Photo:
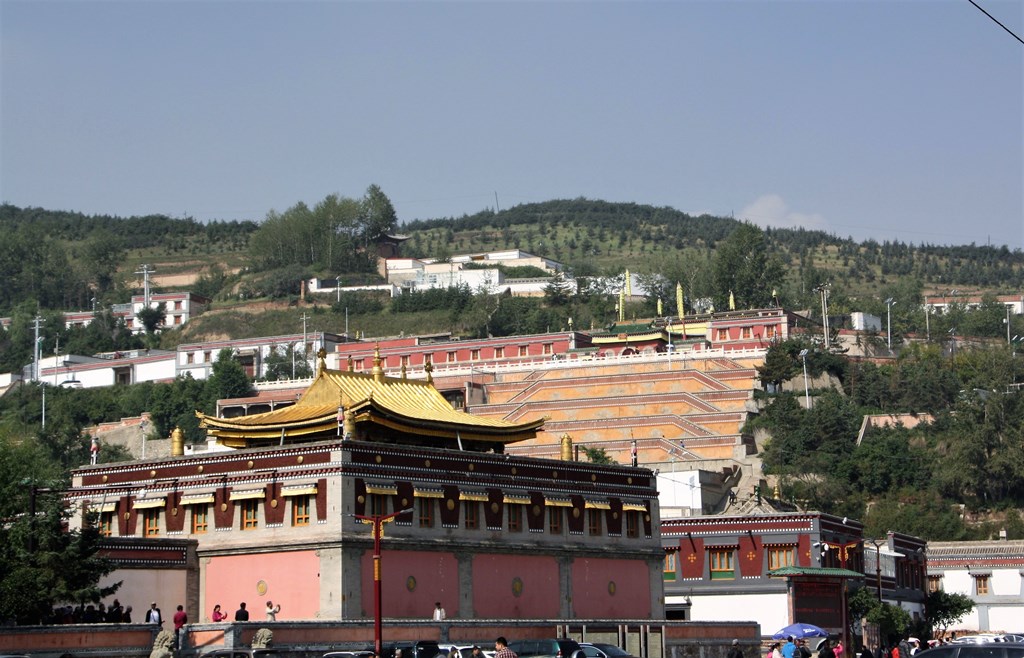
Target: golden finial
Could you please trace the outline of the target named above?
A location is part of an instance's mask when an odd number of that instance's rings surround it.
[[[380,354],[379,341],[375,345],[372,375],[375,382],[383,382],[384,376],[384,372],[382,366],[382,359]]]
[[[175,427],[171,434],[171,456],[184,456],[184,434],[180,427]]]
[[[773,498],[777,500],[781,500],[781,493],[780,488],[778,482],[777,482],[774,488],[773,493]]]
[[[327,353],[326,348],[322,347],[317,351],[318,363],[318,374],[319,374],[326,370],[326,357]]]
[[[567,432],[560,437],[561,459],[564,461],[572,461],[573,459],[572,451],[573,443],[571,437]]]

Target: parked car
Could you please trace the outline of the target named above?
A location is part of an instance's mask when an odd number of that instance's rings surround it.
[[[582,651],[581,647],[575,640],[564,638],[559,639],[527,640],[514,641],[509,644],[509,648],[521,658],[573,658],[574,654]]]
[[[467,644],[462,644],[440,643],[439,646],[442,654],[447,655],[454,649],[457,653],[457,658],[471,658],[473,646],[480,646],[482,654],[488,658],[491,658],[495,653],[493,646],[486,648],[487,643]]]
[[[1019,643],[1024,643],[1024,633],[1008,633],[1003,635],[1002,636],[1002,640],[1006,642]]]
[[[402,649],[402,658],[436,658],[442,652],[437,642],[429,641],[400,641],[398,642],[387,643],[383,645],[381,658],[395,658],[396,650]]]
[[[916,653],[914,658],[1024,658],[1024,644],[1020,644],[1005,642],[955,642]]]
[[[201,658],[282,658],[282,654],[276,649],[265,649],[261,648],[257,649],[241,647],[234,648],[218,649],[213,651],[201,654]]]
[[[986,633],[981,633],[983,634],[966,635],[955,638],[952,642],[957,644],[968,643],[987,643],[1004,641],[1002,634]]]
[[[334,651],[323,654],[323,658],[371,658],[375,653],[371,650],[354,650],[352,651]]]
[[[584,654],[588,658],[636,658],[616,645],[605,643],[594,643],[580,642],[580,646]]]

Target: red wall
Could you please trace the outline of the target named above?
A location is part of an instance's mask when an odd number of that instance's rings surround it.
[[[458,565],[454,555],[434,552],[394,551],[383,550],[381,567],[382,613],[384,617],[413,618],[432,618],[435,602],[441,602],[448,617],[458,617],[459,588]],[[369,618],[374,617],[373,551],[367,551],[362,557],[362,591],[363,615]]]
[[[476,616],[484,618],[559,618],[561,594],[559,583],[559,568],[555,558],[548,556],[500,555],[477,554],[473,560],[474,605]]]
[[[646,618],[651,614],[650,574],[646,564],[633,561],[589,558],[583,559],[578,558],[573,562],[572,573],[573,610],[577,618],[606,619],[635,617]]]
[[[246,602],[251,621],[265,620],[265,604],[268,599],[282,606],[277,620],[296,619],[315,619],[319,611],[319,559],[314,551],[298,551],[271,553],[253,553],[245,555],[211,557],[207,568],[204,597],[207,609],[195,615],[190,611],[190,620],[205,621],[209,619],[214,605],[219,603],[231,621],[240,602]]]

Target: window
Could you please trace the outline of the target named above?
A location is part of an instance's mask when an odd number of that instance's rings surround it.
[[[159,535],[159,516],[160,508],[151,508],[143,510],[143,537],[151,537]]]
[[[113,533],[113,522],[114,512],[102,512],[99,517],[99,531],[102,537],[111,537]]]
[[[246,499],[241,502],[242,512],[242,521],[241,530],[247,530],[256,529],[258,526],[258,517],[259,503],[258,499]]]
[[[511,532],[522,532],[522,510],[523,506],[519,504],[511,504],[506,506],[508,513],[508,530]]]
[[[464,506],[464,511],[465,529],[479,529],[479,505],[474,501],[466,501],[462,501]]]
[[[743,339],[748,339],[752,337],[752,329],[749,327],[743,327],[741,331],[741,335]]]
[[[402,355],[400,358],[400,365],[406,367],[410,366],[410,356],[408,355]]]
[[[774,338],[777,334],[777,325],[767,325],[765,328],[765,336],[768,338]]]
[[[560,507],[548,507],[548,520],[549,532],[554,535],[558,535],[562,534],[562,515]]]
[[[629,538],[639,538],[639,513],[635,511],[630,511],[625,513],[626,529],[626,536]]]
[[[370,506],[369,504],[370,510],[369,515],[383,515],[387,514],[387,502],[385,496],[382,494],[371,494],[369,498]]]
[[[928,575],[928,590],[930,593],[940,591],[942,590],[942,575]]]
[[[204,351],[203,355],[203,359],[205,363],[208,363],[212,361],[212,355],[211,351]]]
[[[719,341],[724,341],[728,340],[728,330],[723,328],[717,329],[716,340]]]
[[[663,571],[663,580],[676,580],[677,576],[677,552],[673,551],[665,553],[665,557]]]
[[[709,552],[710,571],[712,580],[719,579],[735,579],[735,573],[733,563],[733,549],[711,549]]]
[[[424,365],[429,364],[433,365],[432,364],[432,355],[429,353],[425,353],[423,356],[424,361]]]
[[[497,358],[504,358],[504,347],[499,346],[494,348],[494,357]]]
[[[769,570],[773,570],[788,566],[794,566],[795,547],[790,546],[786,547],[768,547],[768,566]]]
[[[452,363],[456,362],[457,358],[457,352],[451,351],[453,352],[448,352],[446,356],[446,359],[448,363]]]
[[[588,531],[590,536],[600,536],[602,533],[602,510],[596,509],[588,509]]]
[[[472,361],[476,361],[480,360],[480,350],[478,349],[475,349],[471,350],[470,358]]]
[[[193,364],[195,361],[195,354],[191,352],[187,352],[189,353],[186,353],[186,364]]]
[[[544,345],[543,343],[543,351],[542,349],[543,354],[548,355],[553,353],[553,344],[549,343],[545,343]]]
[[[310,495],[292,496],[292,526],[305,526],[310,524]]]
[[[434,526],[433,513],[433,498],[420,498],[418,501],[418,524],[420,528],[430,528]]]
[[[182,310],[182,301],[178,300],[174,301],[174,310]]]
[[[360,371],[364,369],[364,359],[360,358],[361,359],[356,359],[354,363],[354,370],[359,371]]]
[[[986,595],[990,594],[989,579],[988,573],[983,575],[974,575],[975,586],[976,590],[975,595]]]
[[[182,316],[180,315],[174,315],[173,318],[173,323],[174,325],[178,325],[182,324]]]
[[[523,357],[529,356],[528,355],[528,347],[526,346],[519,346],[518,351],[518,356]]]
[[[191,533],[198,534],[206,533],[208,529],[208,505],[202,504],[191,505]]]

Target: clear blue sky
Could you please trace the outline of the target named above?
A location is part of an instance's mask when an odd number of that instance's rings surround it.
[[[634,202],[748,219],[761,225],[801,225],[855,237],[937,243],[1024,244],[1024,46],[965,0],[661,2],[126,2],[68,2],[0,0],[0,200],[17,205],[120,215],[159,213],[208,219],[258,219],[302,201],[312,205],[331,193],[358,198],[374,182],[391,198],[402,221],[468,214],[498,206],[576,197]],[[1011,30],[1024,37],[1024,0],[976,0]]]

